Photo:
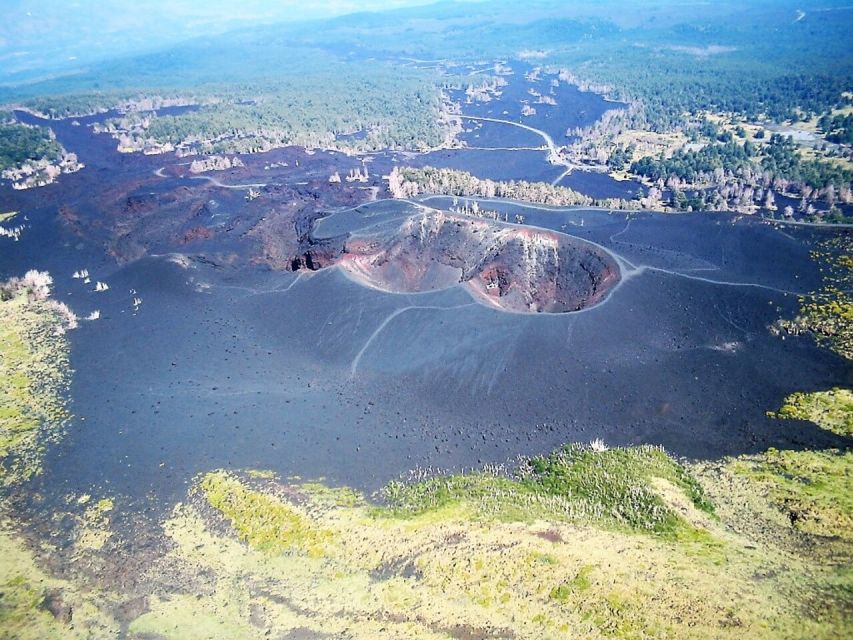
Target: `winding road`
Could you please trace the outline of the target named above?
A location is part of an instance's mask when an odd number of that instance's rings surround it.
[[[608,292],[607,296],[600,302],[592,307],[573,312],[573,314],[581,313],[600,306],[606,302],[624,282],[632,278],[649,272],[666,274],[672,276],[719,286],[724,286],[742,288],[756,288],[786,295],[800,296],[807,295],[807,292],[787,290],[756,282],[717,280],[651,265],[635,264],[612,249],[590,239],[568,234],[562,231],[557,231],[598,248],[612,257],[620,267],[621,275],[620,282]],[[477,199],[481,202],[508,203],[516,206],[553,212],[591,209],[587,207],[545,207],[517,202],[498,199]],[[555,233],[555,229],[524,223],[524,227]],[[611,243],[614,238],[627,232],[630,227],[630,218],[625,228],[610,237]],[[444,197],[448,196],[426,196],[424,200]],[[598,209],[612,214],[614,210]],[[411,204],[418,204],[414,201],[402,200]]]
[[[459,118],[475,121],[493,122],[518,127],[532,132],[542,137],[549,151],[548,157],[548,161],[552,164],[569,168],[570,164],[560,157],[555,143],[552,137],[547,133],[539,129],[517,122],[489,117],[469,116],[463,115]]]
[[[354,378],[357,372],[359,364],[363,356],[373,342],[394,318],[406,312],[413,310],[424,310],[447,311],[459,309],[474,306],[475,302],[465,304],[447,307],[430,305],[412,305],[396,309],[385,318],[372,333],[358,352],[351,363],[350,370],[350,377]]]
[[[220,188],[242,190],[240,189],[257,188],[262,188],[267,186],[267,183],[256,183],[233,185],[228,185],[224,184],[217,179],[206,175],[199,175],[197,176],[190,176],[190,179],[200,179],[207,180],[215,186]]]
[[[225,184],[213,177],[205,175],[197,175],[193,176],[188,176],[189,179],[206,180],[215,186],[220,188],[238,190],[254,188],[262,188],[267,186],[267,183],[255,183],[231,185]],[[166,167],[161,167],[153,172],[155,176],[162,178],[167,178],[168,176],[165,172]]]
[[[547,132],[525,124],[509,120],[495,118],[482,116],[471,116],[461,115],[459,119],[468,120],[498,123],[513,126],[530,131],[540,136],[544,141],[548,152],[547,159],[550,164],[557,166],[565,167],[565,171],[558,176],[550,185],[556,186],[562,179],[569,175],[575,170],[582,170],[589,171],[589,167],[574,164],[568,161],[560,155],[558,148],[554,140]]]

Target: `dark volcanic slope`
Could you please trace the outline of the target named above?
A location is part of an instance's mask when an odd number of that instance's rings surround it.
[[[462,283],[483,300],[501,309],[526,312],[563,312],[580,310],[600,301],[619,280],[619,267],[611,256],[596,246],[560,233],[430,210],[407,218],[393,233],[353,237],[347,241],[339,264],[359,281],[385,291],[411,293],[440,290]]]
[[[29,490],[49,503],[72,493],[110,492],[170,508],[195,474],[217,468],[260,468],[372,490],[412,467],[467,468],[549,450],[565,442],[602,438],[609,444],[657,443],[676,454],[706,458],[776,447],[839,446],[842,440],[806,422],[770,420],[764,412],[777,408],[788,393],[851,384],[850,367],[803,336],[783,341],[768,334],[767,325],[797,312],[796,293],[818,287],[821,274],[808,256],[818,239],[838,233],[830,229],[777,228],[728,215],[663,216],[610,214],[602,211],[549,211],[495,203],[488,206],[524,215],[535,226],[569,230],[607,248],[626,262],[619,288],[584,313],[508,313],[472,301],[461,286],[420,293],[391,293],[359,285],[341,269],[301,270],[295,274],[166,257],[149,257],[121,265],[93,261],[86,248],[61,251],[65,242],[76,240],[50,217],[35,216],[21,241],[5,243],[0,266],[31,265],[57,274],[57,296],[83,315],[98,308],[102,318],[72,331],[72,420],[66,438],[48,450],[44,473]],[[412,204],[397,201],[360,206],[349,224],[395,229],[413,215]],[[111,285],[108,292],[94,293],[69,274],[84,266]],[[133,296],[145,300],[135,311]]]
[[[492,201],[486,205],[511,219],[522,213],[531,228],[443,214],[421,215],[425,207],[449,208],[453,198],[365,202],[382,194],[382,176],[398,161],[392,153],[373,158],[370,183],[329,184],[328,175],[362,166],[360,158],[288,148],[245,158],[245,167],[197,180],[186,176],[182,158],[119,155],[110,139],[94,136],[84,124],[52,123],[62,143],[79,153],[87,168],[48,187],[21,193],[0,185],[0,211],[18,210],[26,227],[20,241],[0,243],[0,278],[34,268],[51,271],[57,297],[83,316],[98,309],[101,318],[71,332],[72,414],[66,437],[46,452],[45,473],[25,489],[46,522],[52,504],[72,493],[113,494],[132,518],[131,501],[169,510],[195,474],[217,468],[259,468],[372,490],[415,466],[461,469],[551,450],[562,443],[602,438],[609,444],[657,443],[676,454],[704,458],[775,448],[848,446],[849,442],[808,423],[768,419],[787,394],[853,384],[851,367],[804,336],[779,340],[767,331],[768,324],[798,312],[797,294],[820,287],[822,275],[809,253],[843,230],[774,227],[732,214],[659,215],[567,210]],[[71,275],[84,267],[111,288],[101,293]],[[500,307],[474,303],[466,289],[495,297]],[[586,306],[583,313],[506,313],[512,310],[561,311]]]

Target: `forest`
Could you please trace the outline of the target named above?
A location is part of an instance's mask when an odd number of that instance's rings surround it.
[[[763,182],[777,184],[784,183],[787,188],[793,187],[799,194],[807,190],[848,190],[853,178],[853,172],[828,162],[803,159],[796,144],[787,136],[773,133],[767,144],[759,146],[747,140],[742,144],[736,141],[720,142],[706,145],[695,151],[690,149],[678,151],[668,158],[645,157],[631,164],[631,172],[654,181],[668,181],[673,177],[689,185],[717,184],[723,176],[718,170],[744,176],[750,171],[760,173]]]
[[[605,91],[612,98],[643,104],[638,121],[653,131],[668,131],[682,127],[686,115],[704,111],[737,113],[748,119],[769,119],[777,122],[805,120],[851,104],[853,65],[848,42],[853,22],[853,12],[837,0],[798,19],[800,4],[791,0],[757,0],[749,3],[719,2],[703,6],[607,0],[597,3],[534,4],[523,11],[515,4],[498,2],[442,8],[445,28],[424,30],[412,38],[426,12],[434,19],[436,11],[412,10],[384,16],[363,15],[360,22],[339,25],[331,31],[338,45],[381,55],[404,55],[425,59],[482,60],[497,57],[513,58],[534,51],[536,65],[570,70],[579,83]]]
[[[824,133],[825,138],[830,142],[849,145],[853,144],[853,113],[847,113],[846,115],[838,114],[837,115],[825,114],[820,117],[818,121],[818,126]]]
[[[542,182],[530,182],[522,180],[500,181],[478,178],[467,172],[458,170],[426,166],[419,168],[406,167],[400,168],[395,167],[389,176],[389,190],[395,198],[408,198],[423,194],[486,198],[502,198],[559,207],[572,206],[597,206],[613,209],[636,210],[641,209],[644,203],[639,200],[630,200],[611,198],[595,199],[567,187],[557,186]]]
[[[611,97],[643,103],[642,118],[650,129],[664,131],[682,126],[685,113],[704,111],[738,113],[749,119],[764,117],[777,121],[807,119],[850,104],[853,68],[847,43],[853,20],[853,13],[834,1],[823,11],[810,11],[804,19],[795,20],[800,5],[790,0],[737,3],[721,2],[691,11],[672,3],[638,3],[625,0],[610,0],[588,5],[535,4],[522,10],[512,3],[499,2],[419,8],[375,14],[362,14],[311,25],[283,25],[239,32],[188,43],[165,51],[120,60],[47,82],[0,91],[0,102],[44,94],[95,94],[112,90],[167,89],[197,87],[212,83],[239,83],[318,73],[361,76],[371,66],[358,61],[373,59],[377,68],[402,59],[476,61],[500,57],[513,58],[526,51],[542,51],[541,65],[569,69],[580,82],[606,88]],[[425,17],[442,28],[424,28]],[[340,66],[345,59],[353,69]]]
[[[62,154],[62,147],[55,139],[50,129],[43,127],[36,127],[12,123],[0,124],[0,170],[15,169],[32,160],[46,160],[50,162],[59,160]]]
[[[170,87],[146,91],[125,89],[31,98],[24,101],[27,108],[51,118],[63,118],[116,110],[120,111],[97,129],[114,134],[123,150],[140,150],[154,146],[163,150],[178,149],[181,154],[262,151],[277,147],[296,144],[308,147],[344,148],[356,151],[391,149],[419,150],[439,145],[445,136],[442,98],[433,74],[417,71],[397,72],[384,65],[372,66],[354,64],[345,74],[319,71],[312,74],[286,74],[276,79],[238,83],[217,83],[188,87]],[[191,106],[179,113],[157,115],[154,110],[173,106]],[[336,137],[360,132],[366,135],[344,141]]]
[[[318,23],[256,28],[189,42],[161,51],[118,60],[45,82],[0,90],[0,103],[21,104],[54,118],[118,109],[120,113],[105,124],[124,150],[175,151],[182,154],[261,151],[290,143],[365,152],[384,148],[418,150],[440,146],[452,132],[440,87],[464,85],[467,73],[502,58],[512,67],[524,58],[581,86],[629,103],[623,125],[634,131],[687,136],[694,144],[677,151],[638,157],[630,145],[605,146],[593,136],[587,139],[597,164],[613,171],[629,170],[660,186],[677,179],[676,190],[725,184],[741,200],[774,185],[798,197],[806,192],[820,198],[850,189],[849,149],[834,147],[851,144],[853,65],[847,42],[853,25],[853,12],[833,0],[822,10],[803,12],[793,0],[715,3],[696,10],[673,3],[633,3],[626,0],[609,0],[593,4],[536,3],[522,10],[512,2],[492,2],[462,6],[453,3],[374,14],[366,13]],[[709,114],[758,125],[770,131],[799,122],[831,147],[811,153],[784,141],[720,130],[705,117]],[[199,106],[178,114],[150,116],[156,104]],[[425,16],[436,27],[425,29]],[[343,141],[340,135],[363,134]]]
[[[421,78],[379,72],[369,77],[354,75],[343,77],[316,76],[289,80],[266,86],[253,86],[215,94],[218,100],[182,114],[156,117],[138,134],[153,140],[204,152],[251,152],[279,146],[297,144],[309,147],[348,147],[361,151],[383,149],[420,149],[438,145],[443,138],[439,124],[441,107],[440,96],[433,82]],[[351,139],[338,143],[336,136],[367,131],[364,139]]]

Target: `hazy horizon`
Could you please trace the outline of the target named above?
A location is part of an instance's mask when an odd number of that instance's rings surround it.
[[[384,11],[433,4],[437,0],[329,0],[306,5],[295,0],[281,0],[273,3],[262,0],[212,0],[203,4],[190,0],[143,0],[131,4],[118,0],[63,2],[59,0],[13,0],[4,9],[5,19],[0,27],[0,80],[26,80],[34,74],[48,73],[109,59],[153,50],[205,35],[218,35],[237,28],[329,18],[367,11]],[[479,0],[460,0],[465,3]]]

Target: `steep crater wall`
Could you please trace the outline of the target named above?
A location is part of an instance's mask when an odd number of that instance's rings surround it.
[[[617,262],[607,252],[585,241],[555,232],[435,211],[429,211],[406,218],[395,232],[378,235],[355,235],[346,239],[337,263],[355,279],[369,286],[392,292],[420,292],[443,289],[460,284],[468,287],[480,300],[507,311],[534,313],[561,313],[581,310],[600,302],[621,278]]]

